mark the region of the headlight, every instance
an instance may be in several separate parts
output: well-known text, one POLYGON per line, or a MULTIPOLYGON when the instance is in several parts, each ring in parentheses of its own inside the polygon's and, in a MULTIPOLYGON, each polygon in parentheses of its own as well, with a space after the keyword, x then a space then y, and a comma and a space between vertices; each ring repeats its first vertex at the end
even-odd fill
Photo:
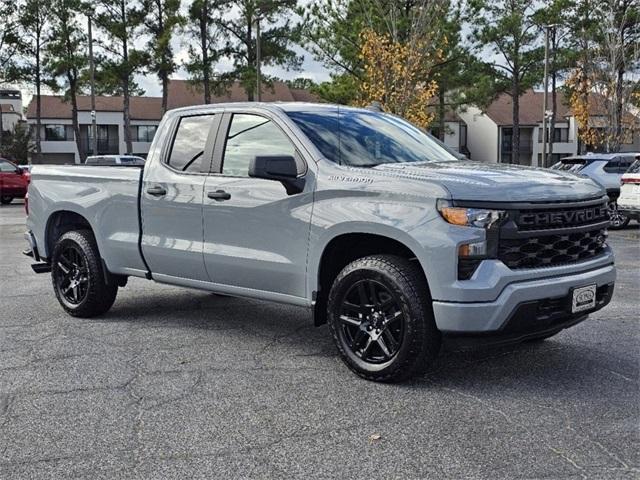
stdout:
POLYGON ((450 201, 441 199, 437 201, 437 208, 444 220, 453 225, 468 226, 489 229, 501 220, 504 216, 505 212, 501 210, 494 210, 477 208, 453 207, 450 201))

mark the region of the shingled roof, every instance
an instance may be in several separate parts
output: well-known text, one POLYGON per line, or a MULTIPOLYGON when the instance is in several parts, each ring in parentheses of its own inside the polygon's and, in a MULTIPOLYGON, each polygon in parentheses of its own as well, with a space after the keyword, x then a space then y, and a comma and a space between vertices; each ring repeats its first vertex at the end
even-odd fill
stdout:
MULTIPOLYGON (((171 80, 169 86, 168 109, 194 105, 205 104, 203 90, 184 80, 171 80)), ((317 97, 309 92, 296 89, 291 89, 283 82, 274 81, 271 86, 265 85, 262 94, 262 101, 268 102, 279 101, 318 101, 317 97)), ((130 100, 130 106, 131 120, 160 120, 162 116, 161 107, 161 97, 132 96, 130 100)), ((72 104, 61 96, 41 95, 42 118, 65 119, 71 119, 72 104)), ((212 103, 239 102, 248 100, 246 93, 239 82, 234 82, 226 92, 219 95, 212 95, 212 103)), ((96 96, 96 110, 103 112, 121 112, 123 108, 123 100, 121 96, 96 96)), ((91 111, 90 96, 77 96, 79 111, 91 111)), ((36 102, 34 96, 27 109, 27 117, 33 119, 36 115, 36 102)))
MULTIPOLYGON (((543 92, 536 92, 532 90, 528 90, 520 97, 519 104, 519 121, 520 125, 536 125, 542 122, 543 112, 543 92)), ((503 126, 508 126, 513 124, 512 108, 513 108, 513 101, 511 96, 507 94, 501 94, 490 104, 485 113, 490 118, 498 125, 503 126)), ((563 94, 557 93, 557 106, 556 121, 563 121, 569 110, 568 106, 564 102, 563 94)), ((551 94, 548 97, 548 110, 551 110, 551 94)))

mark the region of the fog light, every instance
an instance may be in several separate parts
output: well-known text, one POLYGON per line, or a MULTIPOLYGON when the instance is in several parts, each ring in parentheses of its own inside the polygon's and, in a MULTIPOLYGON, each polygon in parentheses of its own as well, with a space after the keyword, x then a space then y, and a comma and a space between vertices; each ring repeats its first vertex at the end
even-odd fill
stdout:
POLYGON ((486 256, 487 252, 487 246, 486 242, 482 241, 483 242, 477 242, 466 244, 459 245, 458 254, 459 257, 477 257, 486 256))

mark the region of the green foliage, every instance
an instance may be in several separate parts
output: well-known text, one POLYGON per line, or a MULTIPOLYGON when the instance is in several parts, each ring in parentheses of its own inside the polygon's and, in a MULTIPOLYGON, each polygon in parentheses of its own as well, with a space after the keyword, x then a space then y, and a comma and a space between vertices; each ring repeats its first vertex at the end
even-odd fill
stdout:
POLYGON ((3 141, 0 147, 0 156, 11 160, 18 164, 27 164, 29 156, 35 151, 35 144, 32 138, 29 127, 24 123, 17 123, 12 132, 5 132, 3 136, 3 141))
POLYGON ((184 65, 189 75, 189 79, 193 86, 204 90, 205 103, 210 103, 212 93, 220 93, 229 79, 227 75, 220 75, 215 70, 215 66, 221 56, 221 51, 217 48, 220 35, 220 31, 216 26, 215 15, 219 8, 227 3, 227 0, 193 0, 189 8, 184 30, 189 40, 188 47, 189 56, 184 65))
POLYGON ((227 1, 215 14, 214 21, 221 31, 224 42, 222 53, 230 57, 234 63, 234 70, 229 74, 240 81, 248 95, 249 100, 253 100, 256 83, 256 38, 255 21, 260 18, 261 44, 261 63, 266 66, 280 66, 289 69, 299 69, 303 58, 292 48, 300 40, 301 26, 292 20, 293 16, 302 12, 297 8, 297 0, 263 0, 259 2, 252 0, 241 0, 239 1, 227 1), (231 10, 234 6, 239 15, 231 17, 231 10))
POLYGON ((45 69, 49 78, 48 85, 55 91, 62 91, 67 98, 78 93, 82 85, 82 77, 88 65, 87 38, 84 27, 80 22, 85 17, 82 15, 83 7, 81 0, 52 0, 48 13, 52 26, 45 52, 45 69))
POLYGON ((96 35, 96 43, 102 50, 102 54, 97 54, 97 66, 96 77, 99 81, 101 92, 117 95, 128 95, 137 90, 133 80, 133 74, 143 72, 145 67, 149 65, 150 57, 147 51, 133 48, 133 42, 142 32, 145 13, 140 3, 134 0, 98 0, 92 3, 96 27, 100 30, 101 35, 96 35))
POLYGON ((181 0, 142 0, 142 8, 147 14, 144 20, 144 25, 150 37, 146 47, 150 53, 148 60, 148 69, 157 74, 162 83, 163 97, 162 107, 164 112, 167 108, 168 83, 170 75, 176 71, 177 65, 174 59, 171 42, 176 29, 183 24, 185 20, 179 13, 181 0))
POLYGON ((18 43, 18 35, 16 30, 17 20, 17 4, 15 0, 0 0, 0 81, 5 81, 8 68, 12 65, 12 61, 16 52, 18 43))
POLYGON ((310 90, 326 102, 341 104, 350 104, 354 103, 357 97, 359 88, 359 82, 354 76, 348 73, 342 74, 331 74, 331 81, 323 82, 310 90))

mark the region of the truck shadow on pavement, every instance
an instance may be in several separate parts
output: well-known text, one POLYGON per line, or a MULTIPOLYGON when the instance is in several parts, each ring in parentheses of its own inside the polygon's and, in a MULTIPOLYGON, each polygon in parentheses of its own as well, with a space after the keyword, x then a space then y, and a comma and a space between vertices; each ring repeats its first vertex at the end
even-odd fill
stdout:
MULTIPOLYGON (((590 322, 603 323, 592 317, 575 330, 565 330, 547 341, 496 347, 484 346, 461 350, 445 347, 426 374, 404 383, 397 384, 395 388, 453 388, 463 391, 475 391, 485 388, 517 392, 528 391, 538 397, 563 395, 592 396, 602 389, 623 388, 630 392, 638 388, 637 366, 632 356, 622 357, 613 352, 589 330, 590 322)), ((354 375, 340 362, 326 325, 316 328, 312 323, 311 315, 307 309, 186 290, 173 290, 167 295, 155 293, 136 297, 130 296, 117 301, 110 313, 95 320, 101 323, 131 323, 140 328, 197 329, 199 335, 216 337, 223 346, 229 331, 233 331, 233 345, 243 344, 258 351, 264 345, 269 344, 271 360, 277 362, 280 356, 290 362, 292 357, 319 357, 304 362, 324 361, 324 371, 336 371, 335 375, 341 377, 354 375)))

